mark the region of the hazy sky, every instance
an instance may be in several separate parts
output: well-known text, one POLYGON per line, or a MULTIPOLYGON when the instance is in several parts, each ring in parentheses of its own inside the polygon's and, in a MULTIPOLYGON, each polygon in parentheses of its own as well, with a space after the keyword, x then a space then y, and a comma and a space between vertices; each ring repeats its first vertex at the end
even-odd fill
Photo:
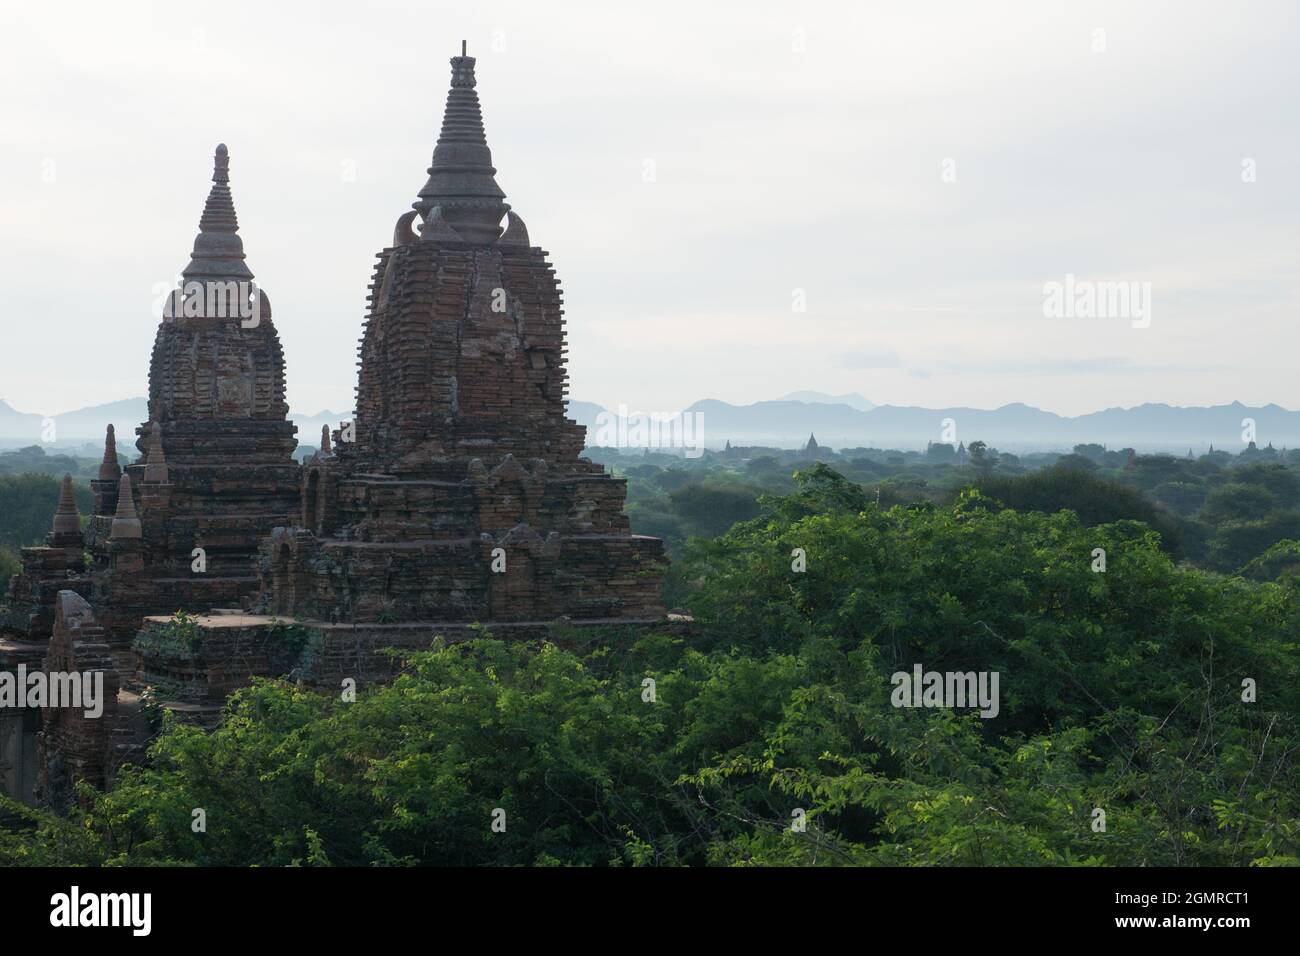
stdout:
POLYGON ((185 266, 209 182, 214 144, 230 145, 232 186, 249 264, 271 299, 289 364, 289 404, 302 412, 351 409, 355 354, 372 262, 424 181, 448 85, 448 58, 468 39, 500 184, 565 283, 573 398, 666 412, 704 396, 743 404, 800 389, 860 392, 877 403, 992 407, 1017 400, 1067 414, 1147 401, 1300 405, 1300 39, 1292 0, 1245 2, 620 2, 37 3, 0 0, 0 289, 4 296, 0 396, 18 409, 50 414, 145 393, 154 288, 185 266), (1121 318, 1044 318, 1044 283, 1078 280, 1151 283, 1150 327, 1121 318))

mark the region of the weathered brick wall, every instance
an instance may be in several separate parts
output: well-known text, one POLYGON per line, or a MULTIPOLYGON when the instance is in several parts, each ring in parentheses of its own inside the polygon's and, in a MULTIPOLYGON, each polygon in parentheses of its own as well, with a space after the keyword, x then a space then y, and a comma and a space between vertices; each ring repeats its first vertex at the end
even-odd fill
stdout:
POLYGON ((0 634, 9 634, 20 639, 44 639, 52 632, 55 600, 58 591, 65 589, 82 590, 88 587, 89 580, 82 547, 60 548, 41 546, 21 549, 22 568, 10 581, 4 602, 0 607, 0 634))
POLYGON ((312 527, 275 536, 263 547, 261 609, 337 622, 438 621, 534 621, 566 616, 576 619, 662 619, 658 590, 665 563, 661 541, 631 535, 624 508, 627 484, 580 457, 584 430, 566 418, 564 323, 559 285, 542 249, 516 245, 476 245, 445 239, 423 239, 388 248, 378 258, 362 340, 354 442, 335 432, 334 453, 312 463, 300 510, 312 527))
POLYGON ((85 706, 46 707, 42 711, 42 728, 38 738, 39 766, 36 797, 49 806, 62 807, 71 802, 73 782, 84 781, 100 789, 106 788, 116 764, 118 730, 123 729, 118 704, 120 678, 105 635, 88 603, 75 592, 64 590, 57 596, 53 632, 42 669, 49 675, 78 672, 85 681, 102 672, 102 712, 97 716, 87 715, 85 706))
POLYGON ((359 352, 361 364, 357 394, 355 449, 339 448, 339 453, 387 474, 430 474, 436 458, 448 455, 479 457, 491 467, 508 453, 518 458, 576 459, 583 443, 583 429, 565 417, 564 334, 560 292, 552 270, 540 249, 499 249, 433 242, 414 242, 382 252, 371 288, 370 307, 359 352))
MULTIPOLYGON (((150 365, 149 382, 149 419, 163 424, 178 423, 257 421, 284 423, 288 409, 285 400, 285 365, 282 347, 267 308, 263 308, 255 326, 247 328, 239 317, 169 316, 158 327, 150 365)), ((177 428, 165 436, 177 457, 195 458, 210 448, 211 433, 177 428)))

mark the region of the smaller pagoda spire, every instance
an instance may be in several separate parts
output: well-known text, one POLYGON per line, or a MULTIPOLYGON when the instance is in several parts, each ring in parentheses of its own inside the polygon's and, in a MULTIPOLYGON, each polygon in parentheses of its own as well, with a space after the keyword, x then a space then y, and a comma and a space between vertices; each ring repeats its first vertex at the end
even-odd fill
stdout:
POLYGON ((99 480, 117 482, 122 472, 118 459, 115 436, 115 429, 113 424, 108 424, 106 429, 105 446, 103 458, 98 474, 99 480))
POLYGON ((213 183, 202 214, 190 262, 181 275, 187 280, 251 280, 254 276, 247 267, 241 239, 238 235, 238 223, 229 186, 229 153, 225 144, 218 144, 214 156, 213 183))
POLYGON ((332 451, 330 429, 328 425, 322 425, 322 432, 320 454, 323 457, 328 457, 332 455, 332 451))
POLYGON ((130 473, 123 473, 121 480, 118 499, 117 511, 111 524, 110 539, 138 539, 142 537, 142 526, 136 511, 132 495, 130 473))
POLYGON ((53 520, 51 544, 57 547, 80 545, 83 540, 79 514, 75 501, 72 476, 66 473, 62 479, 59 502, 53 520))
POLYGON ((155 421, 151 426, 144 472, 144 482, 149 483, 166 483, 169 479, 169 473, 163 450, 161 425, 155 421))

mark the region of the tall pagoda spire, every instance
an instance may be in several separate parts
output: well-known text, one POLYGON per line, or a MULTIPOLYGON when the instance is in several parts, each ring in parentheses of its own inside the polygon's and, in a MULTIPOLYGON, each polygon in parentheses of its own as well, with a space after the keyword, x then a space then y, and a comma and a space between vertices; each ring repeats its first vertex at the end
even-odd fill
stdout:
POLYGON ((191 260, 181 275, 187 280, 251 280, 254 276, 247 267, 241 239, 238 235, 238 223, 229 186, 229 153, 224 143, 216 146, 212 184, 200 221, 199 233, 195 240, 191 260))
MULTIPOLYGON (((476 92, 475 59, 466 55, 463 43, 461 56, 451 57, 452 74, 441 130, 428 172, 429 177, 413 207, 428 221, 434 208, 440 209, 440 219, 465 242, 487 244, 499 239, 502 232, 500 223, 510 206, 504 202, 505 194, 496 182, 490 149, 487 144, 478 97, 476 92)), ((445 234, 426 238, 446 238, 445 234)))

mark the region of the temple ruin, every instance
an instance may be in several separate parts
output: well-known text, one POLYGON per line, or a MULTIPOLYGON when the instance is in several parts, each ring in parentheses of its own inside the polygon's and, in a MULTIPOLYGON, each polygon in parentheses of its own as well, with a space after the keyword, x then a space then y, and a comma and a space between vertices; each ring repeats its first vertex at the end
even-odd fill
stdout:
POLYGON ((183 284, 164 310, 149 367, 149 421, 137 428, 139 460, 122 470, 110 425, 93 510, 83 532, 67 477, 48 543, 29 549, 0 609, 0 668, 102 669, 116 696, 100 721, 64 714, 0 713, 0 785, 28 802, 65 803, 76 779, 111 787, 115 767, 141 756, 150 729, 142 717, 141 693, 200 726, 215 723, 229 694, 256 676, 286 676, 322 691, 387 679, 400 664, 386 650, 427 648, 436 636, 463 640, 480 625, 503 637, 532 638, 573 628, 662 626, 667 618, 659 594, 665 563, 662 541, 632 534, 624 510, 626 484, 583 457, 584 429, 566 418, 566 354, 562 296, 554 270, 497 184, 476 91, 474 57, 452 57, 451 85, 427 181, 376 261, 360 345, 355 418, 324 434, 319 451, 299 465, 285 398, 285 362, 266 298, 246 264, 229 185, 229 152, 218 146, 212 184, 183 284))
POLYGON ((301 526, 274 533, 264 553, 268 611, 326 621, 508 622, 663 618, 658 595, 661 542, 631 534, 623 509, 626 485, 580 457, 585 430, 566 418, 565 334, 559 284, 543 250, 531 245, 522 219, 508 207, 494 175, 475 90, 474 57, 455 57, 442 131, 414 211, 399 218, 392 246, 378 253, 361 344, 355 423, 334 433, 332 445, 307 466, 301 526), (419 236, 410 227, 416 214, 424 221, 419 236))

